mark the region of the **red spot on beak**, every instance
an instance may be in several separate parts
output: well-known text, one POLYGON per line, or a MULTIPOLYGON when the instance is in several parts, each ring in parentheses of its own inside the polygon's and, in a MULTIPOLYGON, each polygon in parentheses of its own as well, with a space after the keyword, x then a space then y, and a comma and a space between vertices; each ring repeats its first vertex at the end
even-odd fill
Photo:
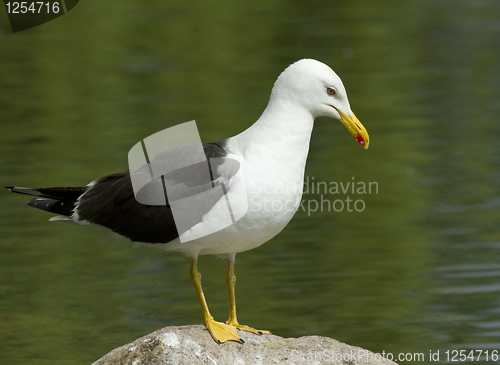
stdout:
POLYGON ((360 134, 356 134, 354 137, 358 143, 359 142, 362 146, 363 144, 364 146, 365 142, 361 135, 360 134))

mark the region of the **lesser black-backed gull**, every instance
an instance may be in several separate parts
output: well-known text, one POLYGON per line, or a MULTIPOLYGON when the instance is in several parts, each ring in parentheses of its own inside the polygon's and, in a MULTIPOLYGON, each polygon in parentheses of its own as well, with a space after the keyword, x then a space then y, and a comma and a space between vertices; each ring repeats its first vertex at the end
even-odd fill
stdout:
POLYGON ((325 64, 311 59, 303 59, 292 64, 282 72, 275 83, 267 106, 258 120, 242 133, 219 142, 203 144, 203 150, 208 160, 215 159, 222 161, 216 168, 212 176, 212 183, 222 185, 227 196, 221 199, 229 198, 235 207, 240 203, 247 205, 246 213, 234 223, 214 233, 210 226, 220 219, 215 205, 192 227, 182 232, 181 236, 196 233, 196 239, 182 240, 176 226, 170 205, 149 205, 139 203, 134 195, 129 171, 104 176, 82 187, 46 188, 32 188, 8 187, 13 192, 37 196, 27 204, 57 214, 52 221, 68 221, 79 224, 91 224, 103 226, 134 241, 161 248, 167 251, 179 251, 192 258, 190 274, 203 310, 205 324, 215 341, 221 343, 229 340, 242 342, 238 334, 238 329, 260 334, 270 333, 239 324, 236 314, 234 265, 236 254, 259 246, 276 236, 289 222, 299 207, 301 201, 305 167, 315 117, 327 116, 341 121, 358 142, 366 149, 369 144, 368 133, 351 110, 344 85, 338 76, 325 64), (198 255, 213 254, 227 258, 226 281, 229 293, 229 320, 225 323, 215 321, 209 311, 201 286, 201 275, 197 269, 198 255), (238 162, 240 175, 244 180, 247 190, 243 193, 233 186, 228 176, 225 160, 238 162))

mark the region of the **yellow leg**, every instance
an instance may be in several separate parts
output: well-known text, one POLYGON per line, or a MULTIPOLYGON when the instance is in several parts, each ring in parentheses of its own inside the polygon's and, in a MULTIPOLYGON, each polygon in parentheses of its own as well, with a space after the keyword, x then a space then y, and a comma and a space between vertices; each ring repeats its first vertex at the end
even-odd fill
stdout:
POLYGON ((234 273, 234 263, 228 259, 226 275, 226 281, 228 290, 229 300, 229 318, 226 324, 230 325, 242 330, 256 334, 271 334, 271 331, 261 330, 257 330, 248 326, 239 324, 237 319, 236 310, 235 291, 236 277, 234 273))
POLYGON ((197 260, 193 259, 190 271, 190 276, 194 284, 203 312, 205 324, 210 333, 215 341, 219 343, 223 343, 227 341, 235 341, 243 343, 238 334, 237 329, 233 326, 215 321, 211 315, 201 286, 201 273, 197 269, 197 260))

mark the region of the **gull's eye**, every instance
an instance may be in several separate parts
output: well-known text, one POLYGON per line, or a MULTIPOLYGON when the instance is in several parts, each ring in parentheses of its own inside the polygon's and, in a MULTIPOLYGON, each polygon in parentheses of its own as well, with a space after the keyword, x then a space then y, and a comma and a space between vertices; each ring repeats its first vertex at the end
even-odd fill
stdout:
POLYGON ((335 95, 337 92, 334 88, 330 87, 327 87, 327 94, 330 95, 335 95))

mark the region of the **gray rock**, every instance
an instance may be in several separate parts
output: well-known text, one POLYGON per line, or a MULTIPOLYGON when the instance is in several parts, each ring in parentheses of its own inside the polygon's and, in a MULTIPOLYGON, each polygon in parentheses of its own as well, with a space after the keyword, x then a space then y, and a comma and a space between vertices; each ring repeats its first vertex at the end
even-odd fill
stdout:
POLYGON ((350 365, 379 364, 390 365, 395 363, 386 359, 381 354, 376 354, 358 347, 348 345, 327 337, 311 336, 296 338, 284 338, 273 335, 257 335, 241 331, 240 336, 246 343, 227 342, 221 345, 216 344, 204 326, 200 325, 193 326, 167 327, 140 338, 131 343, 115 349, 97 361, 92 365, 130 365, 205 364, 209 365, 224 364, 257 364, 261 365, 274 364, 331 364, 350 365))
POLYGON ((350 365, 379 364, 390 365, 395 363, 386 359, 381 355, 325 337, 315 336, 309 336, 297 338, 284 338, 272 335, 256 335, 246 332, 240 332, 240 336, 246 343, 227 342, 221 345, 217 345, 203 325, 195 326, 167 327, 140 338, 129 344, 115 349, 97 361, 92 365, 131 365, 204 364, 214 365, 219 364, 257 364, 261 365, 272 364, 333 364, 350 365))

